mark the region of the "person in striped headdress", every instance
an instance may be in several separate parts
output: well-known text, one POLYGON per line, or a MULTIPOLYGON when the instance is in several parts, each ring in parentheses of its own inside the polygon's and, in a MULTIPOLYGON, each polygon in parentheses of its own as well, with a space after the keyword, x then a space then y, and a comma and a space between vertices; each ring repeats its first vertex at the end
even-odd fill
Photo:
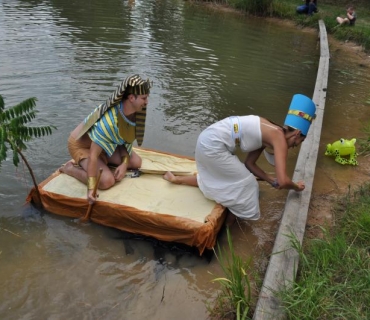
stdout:
POLYGON ((107 101, 94 109, 71 133, 68 142, 68 148, 72 159, 58 170, 75 178, 87 185, 87 199, 91 205, 96 199, 92 194, 97 181, 98 169, 103 168, 98 187, 100 189, 107 189, 123 179, 128 168, 133 169, 140 168, 142 160, 132 149, 135 139, 140 147, 144 137, 146 110, 151 86, 149 79, 145 81, 137 74, 126 78, 107 101), (114 172, 109 168, 108 164, 116 166, 114 172))

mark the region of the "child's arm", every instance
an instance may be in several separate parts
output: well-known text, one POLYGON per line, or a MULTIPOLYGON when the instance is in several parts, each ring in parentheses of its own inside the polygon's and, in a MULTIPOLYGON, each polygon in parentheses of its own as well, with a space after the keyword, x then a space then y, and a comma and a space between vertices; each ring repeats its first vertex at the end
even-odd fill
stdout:
POLYGON ((347 12, 347 16, 349 20, 353 20, 354 18, 354 12, 350 13, 351 12, 347 12))

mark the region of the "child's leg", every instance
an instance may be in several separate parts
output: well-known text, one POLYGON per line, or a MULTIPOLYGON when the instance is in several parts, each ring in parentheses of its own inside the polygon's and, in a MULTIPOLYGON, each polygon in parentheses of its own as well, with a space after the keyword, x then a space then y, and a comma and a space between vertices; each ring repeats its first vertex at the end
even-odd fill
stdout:
POLYGON ((339 24, 342 24, 344 20, 343 18, 339 17, 336 18, 336 19, 339 24))

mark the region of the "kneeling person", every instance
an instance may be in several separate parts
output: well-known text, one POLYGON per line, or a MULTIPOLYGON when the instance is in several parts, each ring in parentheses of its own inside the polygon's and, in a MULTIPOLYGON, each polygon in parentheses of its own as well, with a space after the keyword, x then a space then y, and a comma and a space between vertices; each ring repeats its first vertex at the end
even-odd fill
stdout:
POLYGON ((164 175, 164 179, 177 184, 185 184, 199 187, 204 196, 228 208, 232 214, 242 219, 255 220, 260 218, 259 197, 259 186, 255 177, 268 182, 276 189, 292 189, 298 192, 305 190, 305 185, 303 181, 293 182, 287 175, 286 165, 288 150, 301 144, 305 138, 315 114, 316 108, 312 100, 305 96, 299 94, 294 96, 285 120, 284 126, 280 126, 264 118, 254 115, 228 117, 211 125, 202 132, 198 138, 195 153, 195 158, 198 172, 196 176, 176 176, 169 172, 164 175), (257 165, 257 160, 266 148, 272 149, 274 154, 275 177, 267 173, 257 165), (235 153, 237 148, 247 154, 244 163, 239 160, 235 153))
POLYGON ((126 78, 108 100, 104 103, 100 105, 81 123, 72 131, 68 140, 68 147, 72 160, 59 169, 60 171, 73 177, 86 184, 88 188, 87 193, 87 200, 92 204, 96 199, 93 195, 93 190, 95 186, 99 167, 103 169, 98 189, 107 189, 113 186, 117 181, 121 181, 124 177, 128 168, 136 169, 140 168, 142 160, 132 149, 132 144, 136 139, 139 145, 141 145, 144 133, 146 110, 150 88, 150 84, 149 80, 144 80, 138 75, 134 75, 126 78), (108 163, 117 166, 113 173, 108 166, 108 163))

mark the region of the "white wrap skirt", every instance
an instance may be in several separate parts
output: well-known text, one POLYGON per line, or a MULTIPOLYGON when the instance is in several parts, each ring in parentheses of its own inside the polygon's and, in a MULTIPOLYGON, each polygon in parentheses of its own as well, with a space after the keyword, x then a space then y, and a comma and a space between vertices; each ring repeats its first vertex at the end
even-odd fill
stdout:
MULTIPOLYGON (((226 142, 221 138, 223 129, 214 127, 205 129, 200 135, 197 142, 195 156, 198 171, 197 178, 198 184, 200 189, 206 197, 217 202, 228 208, 234 214, 241 219, 256 220, 260 218, 259 197, 259 186, 254 175, 249 171, 236 155, 232 154, 230 150, 230 139, 226 138, 226 142)), ((224 126, 225 132, 227 127, 227 122, 224 126)), ((231 131, 227 128, 228 135, 231 131)))

